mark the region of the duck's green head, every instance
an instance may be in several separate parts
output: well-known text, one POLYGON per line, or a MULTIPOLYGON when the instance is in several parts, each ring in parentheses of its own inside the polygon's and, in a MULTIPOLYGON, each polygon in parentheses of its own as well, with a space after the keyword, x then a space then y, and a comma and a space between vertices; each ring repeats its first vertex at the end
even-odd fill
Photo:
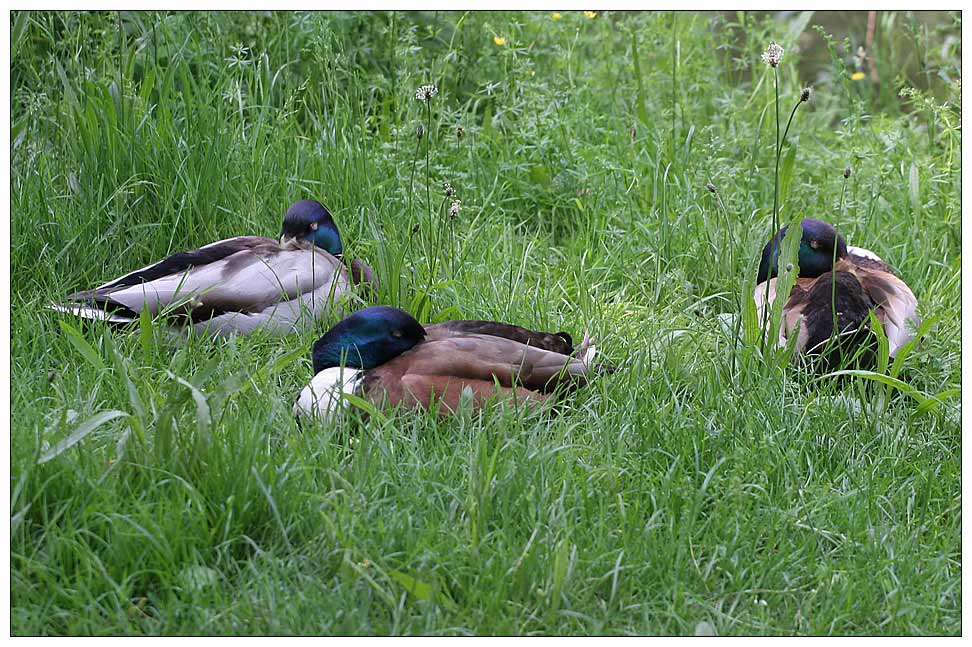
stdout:
POLYGON ((426 337, 426 331, 412 316, 401 310, 386 306, 374 306, 357 311, 334 326, 315 343, 312 355, 315 375, 326 368, 341 366, 362 369, 371 369, 384 363, 412 348, 426 337))
MULTIPOLYGON (((799 277, 814 278, 832 270, 835 261, 847 255, 847 248, 843 237, 828 223, 814 219, 805 219, 801 221, 802 234, 799 251, 799 277)), ((780 248, 788 227, 783 227, 763 249, 757 277, 757 285, 777 275, 780 248)))
POLYGON ((310 242, 336 256, 341 255, 343 251, 342 243, 337 228, 330 213, 321 203, 315 200, 302 200, 294 203, 288 210, 283 222, 281 234, 281 242, 285 243, 289 239, 296 239, 310 242))

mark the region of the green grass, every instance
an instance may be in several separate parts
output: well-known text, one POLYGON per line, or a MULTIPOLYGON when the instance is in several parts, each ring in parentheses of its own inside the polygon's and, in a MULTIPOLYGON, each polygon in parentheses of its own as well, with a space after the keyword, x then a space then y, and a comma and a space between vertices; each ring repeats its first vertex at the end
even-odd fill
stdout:
POLYGON ((863 26, 826 43, 825 15, 795 15, 780 23, 759 15, 669 14, 510 14, 13 13, 11 23, 11 631, 15 634, 693 634, 956 634, 960 632, 960 408, 954 390, 960 389, 960 23, 953 15, 922 23, 910 14, 880 13, 873 46, 880 81, 850 79, 863 26), (294 396, 310 377, 310 345, 333 321, 299 337, 171 341, 154 325, 119 332, 44 310, 46 303, 178 251, 237 234, 274 234, 290 201, 319 197, 337 217, 348 253, 375 266, 384 303, 404 307, 426 320, 493 318, 547 330, 592 331, 605 358, 620 368, 552 411, 487 410, 446 421, 419 415, 299 430, 290 413, 294 396), (772 221, 775 153, 772 71, 757 59, 772 38, 788 50, 779 71, 782 112, 808 83, 815 95, 795 116, 780 162, 780 220, 812 215, 838 223, 849 242, 878 252, 911 285, 933 327, 896 376, 924 395, 947 393, 934 409, 866 378, 818 379, 726 333, 717 315, 742 313, 772 221), (442 181, 456 187, 463 211, 449 221, 442 181), (429 110, 412 95, 425 82, 439 86, 429 110), (794 44, 825 61, 808 73, 794 44))

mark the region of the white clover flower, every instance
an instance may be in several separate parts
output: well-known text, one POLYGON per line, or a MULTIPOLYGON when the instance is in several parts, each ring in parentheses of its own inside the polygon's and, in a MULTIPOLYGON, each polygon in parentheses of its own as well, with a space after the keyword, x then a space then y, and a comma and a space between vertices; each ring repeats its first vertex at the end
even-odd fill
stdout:
POLYGON ((416 90, 415 95, 416 100, 418 100, 427 103, 438 94, 438 90, 436 86, 432 84, 428 84, 420 87, 416 90))
POLYGON ((784 49, 773 40, 761 56, 761 60, 772 67, 776 68, 782 60, 784 53, 784 49))

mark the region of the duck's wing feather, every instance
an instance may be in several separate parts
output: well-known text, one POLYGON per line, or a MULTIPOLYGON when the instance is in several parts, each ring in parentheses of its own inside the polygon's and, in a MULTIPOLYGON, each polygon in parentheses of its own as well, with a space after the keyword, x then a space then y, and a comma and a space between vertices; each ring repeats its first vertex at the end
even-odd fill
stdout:
POLYGON ((411 400, 426 403, 433 397, 459 393, 468 385, 474 394, 494 393, 494 385, 510 390, 515 394, 526 396, 521 390, 546 394, 552 391, 560 384, 583 384, 590 373, 594 350, 592 346, 582 359, 538 348, 501 337, 477 334, 465 334, 460 336, 428 340, 384 364, 369 371, 361 386, 363 392, 374 400, 386 392, 391 401, 411 400))
POLYGON ((842 261, 849 262, 859 267, 890 273, 894 274, 889 265, 875 253, 864 248, 848 246, 847 251, 847 255, 842 261))
POLYGON ((376 291, 378 286, 374 276, 373 269, 368 265, 357 260, 350 260, 350 274, 353 284, 357 286, 364 286, 369 288, 373 291, 376 291))
POLYGON ((511 324, 479 320, 456 320, 436 324, 424 325, 427 335, 426 339, 430 341, 468 334, 488 335, 514 341, 541 349, 567 355, 573 354, 574 350, 571 336, 567 332, 550 333, 535 331, 511 324))
POLYGON ((360 389, 375 404, 386 403, 391 406, 401 405, 407 408, 431 408, 434 404, 440 413, 456 412, 465 398, 474 407, 481 406, 491 398, 502 400, 512 399, 527 405, 543 402, 553 396, 519 386, 509 387, 498 385, 492 381, 437 375, 419 375, 407 373, 398 377, 387 375, 375 375, 375 370, 371 371, 362 383, 360 389))
POLYGON ((857 262, 840 261, 835 269, 853 273, 874 304, 877 316, 883 327, 889 343, 890 355, 894 356, 900 347, 912 339, 916 328, 921 324, 917 312, 917 299, 906 283, 892 273, 877 268, 865 266, 857 262))
POLYGON ((848 256, 868 259, 882 263, 884 263, 882 258, 872 251, 865 248, 853 246, 847 246, 847 252, 848 256))
POLYGON ((125 287, 153 281, 167 276, 181 274, 190 269, 215 263, 241 251, 250 250, 277 244, 274 240, 265 237, 251 236, 242 236, 222 240, 206 245, 198 249, 176 253, 162 260, 139 269, 104 284, 93 290, 76 293, 70 297, 94 291, 125 287))
POLYGON ((843 271, 827 272, 809 282, 802 290, 793 292, 785 307, 789 336, 792 332, 792 326, 799 324, 797 346, 800 351, 810 354, 827 354, 834 362, 849 352, 853 353, 869 336, 868 313, 876 306, 854 274, 843 271), (836 332, 840 337, 835 346, 830 343, 836 332))
POLYGON ((126 310, 125 314, 136 315, 144 306, 154 315, 173 305, 194 323, 207 321, 226 313, 259 313, 276 304, 329 290, 338 293, 348 288, 349 280, 340 261, 326 252, 293 247, 283 247, 271 239, 259 237, 241 237, 218 242, 191 252, 184 252, 110 282, 96 289, 73 294, 69 298, 72 302, 98 306, 113 310, 126 310))

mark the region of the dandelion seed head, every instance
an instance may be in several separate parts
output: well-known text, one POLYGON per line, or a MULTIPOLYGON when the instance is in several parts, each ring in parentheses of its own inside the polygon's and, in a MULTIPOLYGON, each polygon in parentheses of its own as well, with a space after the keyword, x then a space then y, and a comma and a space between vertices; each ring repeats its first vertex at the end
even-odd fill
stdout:
POLYGON ((428 84, 420 86, 416 91, 415 96, 416 100, 427 103, 438 94, 438 88, 433 84, 428 84))
POLYGON ((774 68, 778 67, 784 55, 784 49, 773 40, 761 56, 761 60, 766 64, 774 68))

